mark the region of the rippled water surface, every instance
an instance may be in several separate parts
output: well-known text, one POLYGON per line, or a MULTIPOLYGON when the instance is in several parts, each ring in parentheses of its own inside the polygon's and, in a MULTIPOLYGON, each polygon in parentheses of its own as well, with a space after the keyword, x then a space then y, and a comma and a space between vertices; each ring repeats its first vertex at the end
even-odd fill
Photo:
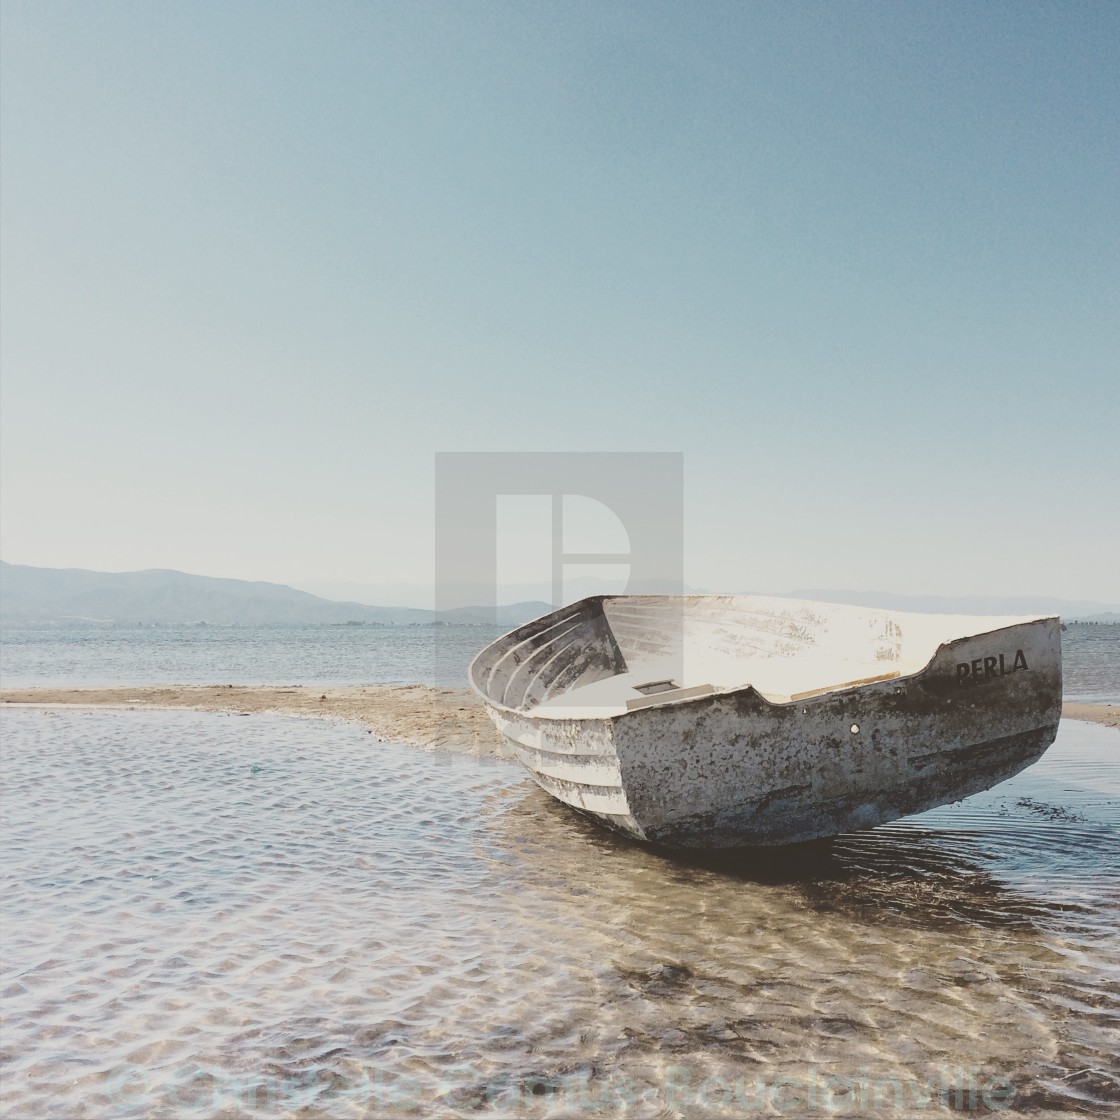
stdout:
POLYGON ((1089 702, 1104 702, 1120 704, 1120 624, 1070 624, 1062 635, 1064 692, 1069 699, 1089 702))
POLYGON ((616 838, 550 801, 508 763, 423 753, 379 742, 356 727, 266 717, 22 709, 4 711, 2 1063, 0 1081, 5 1117, 199 1117, 929 1115, 1004 1109, 1010 1086, 1015 1113, 1105 1112, 1120 1101, 1115 1059, 1120 985, 1120 821, 1119 734, 1096 725, 1064 723, 1056 746, 1033 769, 987 794, 888 828, 795 853, 678 860, 616 838))

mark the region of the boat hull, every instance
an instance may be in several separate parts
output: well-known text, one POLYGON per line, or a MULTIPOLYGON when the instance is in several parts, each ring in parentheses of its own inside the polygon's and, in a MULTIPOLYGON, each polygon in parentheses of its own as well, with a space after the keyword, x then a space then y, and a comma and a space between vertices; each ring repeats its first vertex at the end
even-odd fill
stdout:
POLYGON ((675 849, 791 844, 861 830, 972 795, 1008 779, 1038 759, 1056 736, 1061 704, 1060 625, 1058 619, 1039 619, 943 643, 921 672, 775 703, 750 687, 642 707, 601 718, 548 718, 487 701, 488 710, 511 750, 539 785, 559 800, 632 837, 675 849))

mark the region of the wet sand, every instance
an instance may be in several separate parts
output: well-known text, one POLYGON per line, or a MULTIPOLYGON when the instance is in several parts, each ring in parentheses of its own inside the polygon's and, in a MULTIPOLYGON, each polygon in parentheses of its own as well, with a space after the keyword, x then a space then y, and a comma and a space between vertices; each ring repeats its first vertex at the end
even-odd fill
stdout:
MULTIPOLYGON (((122 686, 103 688, 33 688, 0 690, 0 702, 7 704, 56 705, 149 710, 174 709, 252 714, 263 713, 349 720, 361 724, 379 738, 425 748, 484 757, 504 756, 499 737, 474 694, 470 690, 417 685, 395 686, 221 686, 122 686)), ((1089 721, 1120 729, 1120 707, 1106 704, 1065 703, 1062 718, 1089 721)))

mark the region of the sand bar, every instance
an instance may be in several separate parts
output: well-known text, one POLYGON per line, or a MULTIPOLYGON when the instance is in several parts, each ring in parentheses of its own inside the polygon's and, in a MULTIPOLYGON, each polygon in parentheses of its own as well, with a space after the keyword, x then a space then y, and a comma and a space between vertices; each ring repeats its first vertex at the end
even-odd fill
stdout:
POLYGON ((1097 722, 1113 728, 1120 728, 1120 706, 1109 704, 1098 704, 1070 703, 1063 703, 1062 718, 1097 722))
MULTIPOLYGON (((243 714, 266 713, 349 720, 361 724, 380 739, 402 742, 428 749, 441 749, 457 753, 495 757, 503 754, 498 735, 475 695, 467 689, 438 688, 421 685, 387 686, 122 686, 102 688, 29 688, 0 690, 0 701, 5 704, 57 705, 131 709, 185 709, 243 714)), ((1096 722, 1120 730, 1120 705, 1068 703, 1063 706, 1063 718, 1096 722)))
POLYGON ((133 709, 184 709, 242 714, 265 713, 348 720, 361 724, 380 739, 405 743, 427 749, 441 749, 456 753, 495 757, 503 755, 498 734, 473 693, 466 689, 438 688, 419 685, 391 686, 121 686, 101 688, 48 688, 0 689, 0 701, 5 704, 133 709))

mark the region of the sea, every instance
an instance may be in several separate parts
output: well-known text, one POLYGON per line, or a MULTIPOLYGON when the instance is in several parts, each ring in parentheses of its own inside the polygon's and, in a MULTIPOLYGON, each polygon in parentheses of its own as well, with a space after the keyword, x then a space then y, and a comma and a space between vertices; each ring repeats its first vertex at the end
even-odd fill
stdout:
MULTIPOLYGON (((612 835, 547 798, 511 762, 418 751, 342 722, 175 711, 7 707, 0 714, 0 1110, 6 1118, 93 1118, 700 1117, 1110 1116, 1120 1107, 1120 732, 1097 724, 1063 720, 1056 743, 1033 768, 979 796, 858 835, 796 849, 685 857, 668 855, 612 835)), ((23 627, 5 628, 0 656, 4 686, 202 683, 462 683, 467 661, 488 635, 474 627, 23 627)), ((1063 636, 1067 698, 1104 703, 1120 701, 1120 626, 1070 626, 1063 636)))
MULTIPOLYGON (((441 625, 387 626, 345 624, 296 626, 232 625, 146 625, 25 623, 5 625, 0 633, 0 683, 5 687, 58 686, 91 687, 124 684, 396 684, 419 683, 466 687, 469 660, 497 633, 479 625, 441 625)), ((1071 624, 1063 632, 1064 695, 1070 701, 1120 704, 1120 624, 1071 624)))

